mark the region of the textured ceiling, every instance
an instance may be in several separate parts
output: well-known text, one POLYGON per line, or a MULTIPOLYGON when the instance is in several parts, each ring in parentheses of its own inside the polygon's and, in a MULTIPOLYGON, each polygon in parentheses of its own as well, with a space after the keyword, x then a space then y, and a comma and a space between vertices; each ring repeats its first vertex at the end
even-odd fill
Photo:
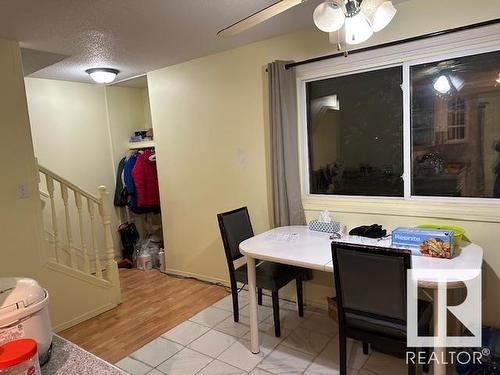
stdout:
POLYGON ((236 37, 221 39, 215 36, 217 31, 254 12, 273 3, 273 0, 0 0, 0 38, 18 40, 23 48, 36 51, 30 51, 30 70, 47 66, 29 75, 35 77, 90 82, 90 78, 83 72, 86 68, 104 66, 120 69, 119 80, 135 77, 149 71, 295 30, 312 26, 312 11, 321 0, 310 0, 236 37), (57 63, 57 57, 63 55, 70 56, 57 63), (53 65, 46 66, 52 58, 56 61, 53 65))

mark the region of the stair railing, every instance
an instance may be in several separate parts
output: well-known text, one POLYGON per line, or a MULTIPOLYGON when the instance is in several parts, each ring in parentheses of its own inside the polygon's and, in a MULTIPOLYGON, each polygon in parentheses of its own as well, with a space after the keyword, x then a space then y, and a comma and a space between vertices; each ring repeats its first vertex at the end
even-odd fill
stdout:
POLYGON ((45 183, 46 192, 40 189, 41 198, 50 200, 50 219, 51 230, 48 230, 54 241, 49 241, 53 247, 51 260, 57 263, 102 280, 110 282, 117 290, 117 298, 121 300, 118 271, 115 257, 112 230, 110 198, 105 186, 99 186, 97 197, 46 168, 39 165, 39 171, 45 183), (96 212, 100 216, 104 241, 98 241, 98 220, 96 220, 96 212), (63 228, 59 228, 62 223, 58 221, 58 215, 62 210, 64 213, 63 228), (74 231, 71 224, 77 222, 76 238, 73 238, 74 231), (62 205, 57 200, 57 192, 59 192, 62 205), (76 212, 70 209, 71 203, 76 208, 76 212), (78 248, 81 254, 76 254, 78 248), (91 261, 95 266, 91 268, 91 261))

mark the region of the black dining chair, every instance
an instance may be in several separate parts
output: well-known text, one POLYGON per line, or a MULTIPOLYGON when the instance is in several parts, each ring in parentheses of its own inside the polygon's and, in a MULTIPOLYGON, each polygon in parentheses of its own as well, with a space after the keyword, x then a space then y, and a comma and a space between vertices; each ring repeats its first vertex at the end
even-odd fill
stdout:
MULTIPOLYGON (((246 264, 235 269, 234 261, 243 257, 239 250, 239 244, 243 241, 254 236, 252 227, 247 207, 243 207, 232 211, 221 213, 217 215, 219 226, 224 248, 229 271, 233 306, 234 321, 239 322, 239 311, 237 282, 247 284, 248 277, 246 264)), ((281 335, 280 327, 279 308, 279 290, 293 280, 296 280, 298 315, 303 318, 303 305, 302 282, 306 270, 300 268, 282 264, 265 261, 261 261, 256 263, 256 284, 258 291, 258 304, 262 306, 262 290, 270 290, 272 295, 272 300, 275 334, 276 338, 281 335)))
MULTIPOLYGON (((350 338, 363 342, 363 353, 368 355, 369 345, 384 353, 404 358, 406 352, 415 352, 417 348, 407 348, 407 270, 411 268, 411 252, 407 250, 399 250, 395 249, 331 242, 339 326, 340 375, 347 375, 346 339, 350 338)), ((432 314, 430 302, 418 300, 418 329, 419 335, 424 336, 429 334, 430 321, 432 314)), ((408 375, 416 375, 416 364, 408 363, 408 375)), ((428 365, 423 365, 424 372, 428 372, 428 365)))

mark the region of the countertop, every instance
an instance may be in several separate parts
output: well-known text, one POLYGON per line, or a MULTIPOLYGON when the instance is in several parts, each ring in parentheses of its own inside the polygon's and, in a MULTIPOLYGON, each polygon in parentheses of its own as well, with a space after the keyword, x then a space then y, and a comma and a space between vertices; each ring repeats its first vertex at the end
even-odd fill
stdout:
POLYGON ((70 375, 74 374, 85 375, 125 375, 126 373, 109 363, 88 352, 76 345, 57 335, 53 335, 53 345, 51 358, 49 362, 41 368, 43 375, 70 375))

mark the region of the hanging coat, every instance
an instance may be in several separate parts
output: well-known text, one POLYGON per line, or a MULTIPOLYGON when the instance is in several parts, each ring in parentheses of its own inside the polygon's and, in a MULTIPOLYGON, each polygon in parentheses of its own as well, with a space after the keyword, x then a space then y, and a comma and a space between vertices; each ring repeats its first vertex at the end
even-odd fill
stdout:
POLYGON ((137 154, 132 154, 125 163, 123 172, 124 176, 124 180, 126 189, 129 195, 129 199, 128 204, 129 206, 134 212, 137 207, 136 191, 133 177, 132 172, 137 160, 137 154))
POLYGON ((134 182, 137 199, 137 206, 140 208, 148 208, 159 207, 160 201, 156 164, 154 161, 150 161, 149 158, 152 154, 151 150, 146 150, 138 156, 132 171, 133 182, 134 182))
POLYGON ((116 183, 114 198, 114 206, 118 207, 122 207, 126 206, 127 202, 127 193, 123 183, 122 176, 124 168, 126 162, 126 158, 122 158, 119 163, 117 170, 116 183))

